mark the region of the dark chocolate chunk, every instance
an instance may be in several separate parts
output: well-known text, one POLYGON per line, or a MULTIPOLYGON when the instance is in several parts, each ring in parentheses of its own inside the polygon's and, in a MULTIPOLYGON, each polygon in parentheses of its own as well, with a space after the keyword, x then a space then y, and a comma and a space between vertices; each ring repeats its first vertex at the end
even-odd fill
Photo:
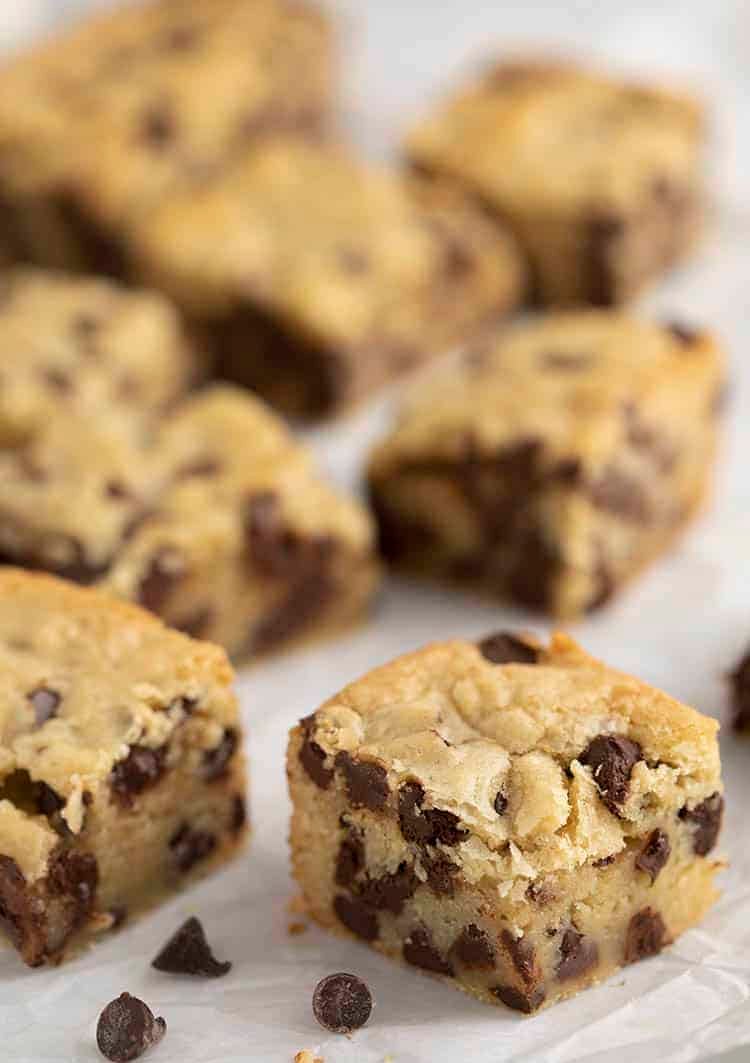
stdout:
POLYGON ((738 731, 750 729, 750 651, 740 661, 729 677, 731 688, 731 699, 733 714, 733 727, 738 731))
POLYGON ((377 910, 386 910, 395 915, 401 914, 406 900, 413 896, 419 882, 412 868, 403 861, 395 872, 385 874, 375 879, 367 878, 358 891, 359 897, 367 906, 377 910))
POLYGON ((377 915, 361 901, 356 898, 351 898, 339 893, 335 898, 333 905, 335 913, 343 925, 356 935, 366 941, 372 941, 377 939, 379 935, 379 929, 377 915))
POLYGON ((337 856, 334 880, 337 885, 346 888, 351 888, 358 874, 364 868, 365 858, 364 846, 360 836, 354 830, 350 830, 348 836, 341 842, 337 856))
POLYGON ((452 976, 454 972, 452 965, 439 951, 435 946, 427 928, 423 926, 418 926, 408 935, 403 944, 403 957, 409 964, 435 973, 452 976))
POLYGON ((190 917, 173 935, 160 951, 152 962, 152 967, 165 973, 196 975, 208 978, 222 977, 230 971, 232 965, 229 961, 221 962, 216 960, 206 938, 202 924, 196 917, 190 917))
POLYGON ((544 1002, 545 994, 543 987, 539 986, 525 993, 518 988, 508 985, 498 985, 491 988, 491 992, 507 1006, 512 1009, 528 1014, 532 1013, 544 1002))
POLYGON ((27 893, 25 877, 16 861, 5 855, 0 855, 0 924, 27 961, 35 965, 43 961, 43 945, 26 941, 27 931, 26 924, 29 913, 29 899, 27 893))
POLYGON ((56 715, 61 701, 61 696, 57 691, 45 686, 39 686, 27 695, 28 700, 30 701, 34 710, 36 726, 40 726, 56 715))
POLYGON ((668 835, 662 829, 655 829, 650 834, 643 847, 637 855, 635 861, 635 867, 649 874, 652 884, 660 872, 667 862, 671 851, 671 847, 668 835))
POLYGON ((324 977, 317 985, 314 991, 312 1005, 314 1016, 322 1027, 334 1033, 347 1034, 366 1025, 372 1010, 372 996, 366 984, 354 975, 341 972, 324 977))
POLYGON ((504 947, 507 951, 516 970, 526 988, 530 989, 540 981, 540 973, 534 949, 524 937, 517 938, 512 935, 508 929, 502 931, 501 940, 504 947))
POLYGON ((582 763, 590 767, 602 800, 609 810, 617 816, 628 795, 629 782, 633 767, 642 757, 640 744, 623 737, 614 735, 598 735, 589 745, 579 758, 582 763))
POLYGON ((163 1018, 154 1016, 149 1007, 141 1000, 123 991, 120 996, 109 1003, 100 1014, 97 1026, 96 1037, 99 1050, 103 1056, 114 1063, 125 1063, 138 1058, 162 1039, 166 1031, 166 1023, 163 1018))
POLYGON ((57 813, 61 811, 65 805, 65 801, 54 789, 44 782, 37 782, 34 784, 35 796, 35 802, 39 813, 48 817, 53 817, 57 813))
POLYGON ((632 916, 626 933, 625 950, 625 962, 630 963, 657 954, 666 945, 666 927, 660 914, 648 906, 632 916))
POLYGON ((724 804, 723 797, 717 792, 712 795, 690 810, 685 806, 679 812, 680 819, 686 821, 694 828, 693 839, 693 849, 696 855, 705 856, 712 851, 716 844, 721 828, 723 818, 724 804))
POLYGON ((498 632, 483 639, 479 642, 478 647, 483 657, 492 663, 497 664, 519 663, 526 664, 536 664, 538 660, 538 650, 523 639, 511 633, 505 632, 498 632))
POLYGON ((320 617, 331 600, 335 597, 337 588, 335 580, 329 570, 324 557, 319 562, 311 563, 311 567, 293 580, 287 593, 251 631, 248 642, 248 653, 261 654, 285 643, 306 630, 312 621, 320 617))
POLYGON ((451 957, 462 966, 475 969, 490 968, 494 967, 496 955, 494 947, 488 935, 473 923, 463 928, 452 945, 450 952, 451 957))
POLYGON ((602 471, 598 477, 588 485, 588 496, 592 504, 599 509, 637 524, 648 524, 652 518, 652 504, 642 484, 630 474, 614 465, 610 465, 602 471))
POLYGON ((335 757, 335 765, 345 776, 348 795, 352 805, 357 808, 364 807, 377 812, 385 806, 390 792, 387 781, 387 772, 382 766, 373 762, 356 760, 343 750, 335 757))
POLYGON ((99 878, 98 864, 93 854, 80 852, 70 849, 63 849, 51 862, 48 874, 50 892, 72 902, 72 909, 69 913, 70 925, 72 929, 82 924, 93 909, 99 878))
POLYGON ((169 847, 176 865, 180 871, 185 873, 189 871, 198 863, 210 856, 216 847, 217 841, 215 836, 208 832, 192 829, 184 822, 171 838, 169 843, 169 847))
POLYGON ((135 797, 158 782, 166 770, 166 746, 154 749, 139 745, 132 745, 127 757, 115 764, 110 774, 110 785, 113 798, 124 807, 132 807, 135 797))
POLYGON ((504 815, 507 810, 508 804, 508 798, 502 791, 498 791, 494 800, 494 808, 498 815, 504 815))
POLYGON ((421 809, 425 798, 424 788, 418 783, 409 781, 400 787, 398 799, 399 819, 401 831, 406 840, 423 844, 435 845, 439 843, 449 846, 455 845, 467 837, 468 831, 460 827, 458 817, 448 811, 433 809, 425 810, 421 809))
POLYGON ((595 942, 578 931, 573 927, 568 927, 563 933, 559 947, 560 957, 556 967, 557 976, 561 981, 578 977, 588 971, 598 963, 598 948, 595 942))
POLYGON ((511 597, 518 603, 532 609, 544 611, 550 607, 555 584, 561 567, 561 560, 557 549, 547 538, 540 528, 531 526, 513 537, 513 555, 516 559, 507 577, 507 586, 511 597))
POLYGON ((427 877, 427 885, 436 895, 447 896, 452 896, 455 890, 455 877, 459 869, 457 865, 442 855, 430 856, 425 853, 422 857, 422 861, 427 877))
POLYGON ((163 609, 173 589, 183 576, 185 569, 184 559, 174 548, 164 547, 153 557, 140 582, 138 590, 138 602, 146 608, 156 613, 163 609))
POLYGON ((230 828, 233 833, 239 833, 245 826, 247 822, 247 815, 246 802, 243 795, 238 794, 233 798, 232 807, 230 828))
POLYGON ((321 789, 328 789, 334 777, 334 771, 325 766, 326 753, 313 739, 315 727, 315 715, 313 714, 299 721, 303 731, 303 740, 299 753, 299 760, 311 780, 321 789))
POLYGON ((217 747, 211 750, 207 750, 203 755, 203 778, 208 782, 214 782, 226 776, 228 765, 237 750, 239 740, 237 730, 228 727, 224 732, 221 740, 217 747))
POLYGON ((141 116, 140 129, 140 134, 145 143, 153 149, 162 150, 174 139, 177 131, 177 124, 174 112, 166 101, 160 101, 149 106, 141 116))

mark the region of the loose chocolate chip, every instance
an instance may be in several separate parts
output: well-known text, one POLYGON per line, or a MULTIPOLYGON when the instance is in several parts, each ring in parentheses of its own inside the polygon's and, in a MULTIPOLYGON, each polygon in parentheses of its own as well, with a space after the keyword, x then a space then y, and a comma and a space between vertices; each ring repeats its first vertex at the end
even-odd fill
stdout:
POLYGON ((455 890, 455 877, 459 869, 457 865, 442 855, 431 857, 425 853, 422 857, 422 861, 427 877, 427 885, 436 895, 445 896, 452 896, 455 890))
POLYGON ((68 394, 72 392, 73 386, 70 376, 64 371, 55 367, 48 367, 43 370, 43 378, 49 387, 62 394, 68 394))
POLYGON ((141 117, 140 126, 140 136, 152 149, 163 150, 175 137, 177 129, 176 117, 167 102, 163 101, 150 105, 141 117))
POLYGON ((183 576, 185 571, 185 561, 179 552, 173 548, 165 547, 157 552, 150 562, 140 582, 138 590, 138 602, 151 611, 157 613, 163 609, 171 593, 183 576))
POLYGON ((247 822, 247 815, 246 802, 243 795, 237 794, 234 798, 232 804, 232 810, 230 828, 233 833, 239 833, 245 826, 247 822))
POLYGON ((365 860, 364 846, 360 836, 352 830, 349 834, 341 843, 337 857, 334 879, 336 884, 345 888, 351 888, 358 874, 364 866, 365 860))
POLYGON ((452 965, 436 948, 426 927, 418 926, 410 933, 403 943, 403 957, 409 964, 435 973, 452 976, 454 972, 452 965))
POLYGON ((204 752, 202 772, 204 780, 208 782, 214 782, 226 776, 228 764, 236 752, 239 740, 237 730, 228 727, 224 732, 221 740, 216 748, 204 752))
POLYGON ((398 799, 399 821, 402 834, 406 840, 423 844, 435 845, 439 843, 449 846, 456 845, 468 836, 468 831, 460 827, 458 817, 448 811, 433 809, 424 811, 422 807, 425 797, 424 789, 419 783, 409 782, 400 787, 398 799))
POLYGON ((563 372, 576 372, 585 370, 591 367, 594 359, 590 353, 573 351, 551 350, 541 354, 539 359, 541 366, 545 369, 555 370, 563 372))
POLYGON ((419 882, 412 868, 403 861, 395 872, 385 874, 375 879, 368 877, 359 889, 359 897, 367 906, 377 910, 386 910, 395 915, 399 915, 403 909, 406 900, 413 896, 419 882))
POLYGON ((127 808, 132 807, 135 797, 158 782, 166 770, 166 746, 154 749, 139 745, 133 745, 126 758, 116 763, 110 774, 110 785, 113 797, 118 803, 127 808))
POLYGON ((598 948, 595 942, 583 935, 573 927, 569 927, 564 932, 560 941, 559 950, 560 957, 556 967, 557 976, 562 981, 580 976, 596 965, 598 961, 598 948))
POLYGON ((648 524, 652 518, 652 505, 640 481, 616 466, 611 464, 601 472, 598 477, 589 484, 587 493, 590 501, 596 508, 637 524, 648 524))
POLYGON ((482 639, 478 646, 483 657, 492 663, 497 664, 519 663, 526 664, 536 664, 538 660, 538 650, 527 642, 511 633, 499 632, 482 639))
POLYGON ((610 811, 617 815, 628 796, 629 782, 634 765, 643 758, 640 744, 623 737, 614 735, 598 735, 579 758, 580 762, 590 767, 602 801, 610 811))
POLYGON ((356 976, 341 972, 324 977, 317 985, 314 991, 312 1005, 314 1016, 320 1025, 331 1032, 347 1034, 366 1025, 372 1010, 372 997, 367 985, 356 976))
POLYGON ((34 710, 36 726, 38 727, 42 725, 57 714, 57 710, 62 699, 60 694, 56 691, 50 688, 43 686, 39 686, 27 695, 28 700, 30 701, 34 710))
POLYGON ((643 847, 636 857, 635 862, 635 867, 649 874, 652 884, 660 872, 667 862, 671 851, 671 847, 668 835, 663 830, 655 829, 650 834, 643 847))
POLYGON ((693 849, 696 855, 704 856, 711 852, 715 846, 720 832, 723 818, 724 802, 723 797, 717 792, 712 795, 690 810, 686 806, 678 812, 680 819, 686 821, 694 827, 693 840, 693 849))
POLYGON ((509 954, 512 962, 521 979, 526 987, 530 988, 538 983, 540 976, 539 968, 537 963, 535 950, 524 937, 516 938, 506 928, 502 933, 501 938, 502 944, 509 954))
POLYGON ((222 977, 228 973, 232 966, 231 962, 217 962, 207 941, 203 927, 198 918, 190 917, 171 937, 152 962, 151 966, 160 971, 169 973, 195 975, 210 978, 222 977))
POLYGON ((300 725, 303 731, 303 740, 299 753, 299 760, 310 779, 321 789, 328 789, 334 777, 334 771, 325 766, 326 753, 313 739, 315 727, 315 714, 301 720, 300 725))
POLYGON ((648 906, 637 913, 630 920, 626 934, 625 949, 625 962, 630 963, 657 954, 666 945, 666 927, 660 914, 648 906))
POLYGON ((349 799, 353 807, 359 808, 363 807, 376 812, 384 807, 390 793, 387 780, 387 772, 381 765, 368 761, 355 760, 347 753, 342 751, 336 756, 335 763, 337 769, 341 770, 345 777, 349 799))
POLYGON ((529 1014, 536 1010, 544 1002, 545 996, 544 989, 540 986, 528 992, 523 992, 517 988, 509 985, 498 985, 491 988, 491 992, 504 1004, 514 1010, 529 1014))
POLYGON ((494 808, 498 815, 504 815, 508 806, 508 797, 501 791, 497 792, 494 802, 494 808))
POLYGON ((358 899, 339 894, 335 897, 333 906, 335 912, 341 923, 357 936, 367 941, 372 941, 377 939, 379 935, 379 928, 377 915, 358 899))
POLYGON ((183 823, 170 840, 169 847, 177 867, 181 871, 186 873, 192 869, 196 864, 210 856, 216 847, 216 837, 211 833, 191 829, 187 824, 183 823))
POLYGON ((452 958, 465 967, 477 969, 494 967, 496 955, 494 947, 487 934, 473 923, 463 928, 451 947, 450 954, 452 958))
POLYGON ((692 346, 700 337, 700 332, 694 328, 689 327, 677 322, 671 322, 666 327, 673 337, 681 344, 687 347, 692 346))
POLYGON ((731 699, 733 714, 733 725, 736 730, 740 731, 750 727, 750 651, 740 661, 729 677, 731 688, 731 699))
POLYGON ((96 1034, 98 1048, 102 1055, 113 1063, 125 1063, 138 1058, 162 1039, 166 1031, 166 1023, 163 1018, 154 1016, 151 1010, 143 1001, 124 992, 104 1008, 99 1017, 96 1034))

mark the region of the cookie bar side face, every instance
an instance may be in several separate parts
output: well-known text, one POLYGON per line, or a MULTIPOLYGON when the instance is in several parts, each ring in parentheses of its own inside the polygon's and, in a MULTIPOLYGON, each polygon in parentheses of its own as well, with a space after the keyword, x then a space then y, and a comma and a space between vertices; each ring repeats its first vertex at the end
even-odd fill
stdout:
POLYGON ((0 753, 0 922, 26 963, 32 966, 60 960, 99 933, 113 929, 228 860, 241 845, 247 830, 243 737, 232 685, 233 675, 221 650, 171 631, 146 612, 99 593, 47 577, 5 568, 0 574, 0 652, 3 656, 9 735, 0 753))
POLYGON ((528 1013, 580 990, 625 965, 658 952, 703 915, 716 896, 712 881, 718 866, 712 856, 723 810, 714 730, 689 709, 674 707, 674 742, 694 728, 691 755, 697 758, 682 777, 678 771, 644 818, 638 811, 644 793, 656 782, 642 756, 674 705, 622 676, 636 694, 642 716, 624 721, 624 705, 609 705, 624 733, 595 736, 579 751, 576 744, 599 727, 600 699, 615 677, 560 638, 548 650, 525 638, 502 634, 473 647, 461 642, 431 647, 372 672, 305 719, 291 732, 287 765, 293 808, 291 838, 293 871, 312 916, 326 928, 355 937, 390 956, 445 979, 485 1001, 528 1013), (551 690, 550 665, 569 687, 561 701, 568 706, 535 748, 528 749, 531 718, 492 708, 493 696, 512 685, 518 703, 530 709, 534 691, 551 690), (587 705, 582 729, 579 705, 587 705), (625 733, 640 735, 643 746, 625 733))
POLYGON ((537 301, 549 304, 613 305, 627 299, 664 272, 692 248, 701 231, 705 199, 701 167, 705 123, 698 103, 654 87, 617 81, 570 64, 510 61, 494 64, 472 84, 460 90, 414 132, 407 145, 408 156, 421 173, 448 176, 473 192, 485 205, 511 223, 529 258, 537 301), (544 165, 545 131, 552 131, 569 149, 555 166, 544 165))

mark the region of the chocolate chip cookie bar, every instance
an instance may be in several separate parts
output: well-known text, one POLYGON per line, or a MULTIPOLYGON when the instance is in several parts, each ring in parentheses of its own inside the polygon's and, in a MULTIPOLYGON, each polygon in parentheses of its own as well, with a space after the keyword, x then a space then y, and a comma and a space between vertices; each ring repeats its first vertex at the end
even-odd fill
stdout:
POLYGON ((406 147, 411 161, 422 173, 453 178, 513 227, 530 260, 536 298, 546 303, 609 305, 628 299, 689 252, 700 232, 703 194, 700 157, 704 139, 704 118, 696 101, 650 86, 625 82, 565 63, 505 61, 494 64, 474 83, 458 92, 414 131, 406 147))
POLYGON ((713 856, 723 812, 716 722, 650 687, 589 657, 569 638, 558 633, 547 648, 529 638, 499 633, 476 644, 460 641, 435 644, 380 667, 335 695, 291 732, 287 766, 293 805, 291 841, 294 871, 312 916, 324 927, 355 936, 388 955, 443 977, 483 1000, 529 1013, 602 979, 623 966, 656 953, 701 919, 717 896, 713 881, 720 864, 713 856))
POLYGON ((29 259, 43 264, 119 274, 128 267, 123 240, 132 219, 177 184, 198 180, 271 129, 318 137, 326 123, 333 90, 333 43, 329 22, 313 5, 284 0, 153 0, 97 16, 5 64, 0 74, 0 176, 1 244, 7 257, 29 259))
POLYGON ((407 404, 393 431, 375 450, 368 470, 372 497, 379 518, 383 551, 390 560, 415 572, 451 579, 561 617, 574 617, 605 603, 626 580, 667 549, 705 498, 711 474, 723 388, 723 353, 712 336, 677 325, 658 325, 599 309, 555 314, 499 333, 469 355, 460 367, 423 384, 407 404))
POLYGON ((361 505, 335 492, 318 476, 307 453, 276 416, 258 400, 227 385, 203 390, 137 431, 131 422, 121 431, 119 421, 61 415, 51 418, 20 446, 0 447, 0 559, 6 563, 50 571, 81 583, 96 583, 159 614, 174 627, 223 644, 234 656, 256 656, 306 635, 333 631, 363 614, 377 584, 379 573, 371 519, 361 505))
POLYGON ((172 296, 189 317, 201 325, 219 356, 218 374, 253 388, 273 404, 290 414, 314 417, 338 412, 406 369, 413 367, 498 318, 518 301, 522 283, 518 254, 510 237, 456 193, 365 166, 339 148, 276 138, 248 153, 238 163, 200 186, 170 197, 131 231, 130 244, 138 275, 172 296))
MULTIPOLYGON (((0 281, 0 446, 20 448, 52 419, 61 416, 132 424, 157 415, 190 387, 199 374, 199 362, 171 304, 161 295, 122 288, 112 282, 91 278, 75 278, 51 271, 18 269, 6 272, 0 281)), ((41 472, 28 465, 30 479, 41 472)))
POLYGON ((49 576, 8 568, 0 570, 0 651, 3 693, 0 709, 0 925, 30 967, 61 960, 68 950, 144 909, 229 859, 239 848, 246 832, 244 760, 232 671, 222 650, 170 630, 144 610, 49 576))

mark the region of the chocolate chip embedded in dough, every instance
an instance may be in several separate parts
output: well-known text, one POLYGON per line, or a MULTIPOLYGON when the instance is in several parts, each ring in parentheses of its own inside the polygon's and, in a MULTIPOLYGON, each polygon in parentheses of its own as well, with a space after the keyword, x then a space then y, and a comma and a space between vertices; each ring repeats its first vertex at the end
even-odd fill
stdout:
POLYGON ((375 879, 367 877, 358 890, 358 896, 367 906, 377 910, 386 910, 397 916, 402 912, 406 900, 412 897, 419 883, 413 868, 402 862, 395 872, 385 874, 375 879))
POLYGON ((724 804, 723 797, 717 792, 712 795, 691 809, 684 807, 679 812, 680 819, 686 821, 694 828, 693 839, 693 849, 696 855, 705 856, 709 854, 715 846, 720 832, 723 818, 724 804))
POLYGON ((618 815, 621 807, 627 799, 630 778, 634 765, 642 759, 642 752, 639 744, 621 736, 603 734, 595 737, 579 758, 580 762, 590 767, 602 800, 609 810, 618 815))
POLYGON ((630 920, 626 934, 625 949, 625 963, 631 963, 656 954, 662 949, 667 942, 666 926, 660 914, 648 906, 637 913, 630 920))
POLYGON ((572 927, 568 927, 562 935, 559 947, 559 958, 556 968, 557 977, 561 980, 565 980, 578 977, 588 971, 598 963, 598 948, 595 942, 572 927))
POLYGON ((169 844, 169 848, 176 866, 181 872, 186 873, 192 869, 196 864, 209 857, 216 848, 217 840, 213 834, 205 831, 191 829, 188 824, 183 823, 171 838, 169 844))
POLYGON ((203 757, 202 771, 204 780, 208 782, 214 782, 226 776, 228 766, 238 747, 239 739, 237 731, 232 728, 226 728, 218 745, 214 748, 204 752, 203 757))
POLYGON ((495 966, 496 951, 488 935, 476 925, 472 923, 463 928, 452 945, 450 953, 451 957, 462 966, 473 969, 491 968, 495 966))
POLYGON ((313 736, 315 728, 315 715, 313 714, 300 721, 300 725, 303 731, 303 741, 299 751, 299 760, 310 779, 321 789, 328 789, 334 777, 334 771, 325 766, 326 753, 319 744, 314 741, 313 736))
POLYGON ((499 985, 491 987, 490 991, 507 1006, 514 1010, 529 1014, 536 1010, 545 1001, 545 992, 543 987, 539 986, 527 992, 522 991, 516 987, 508 985, 499 985))
POLYGON ((139 604, 153 612, 158 613, 164 608, 172 591, 184 576, 186 566, 183 556, 174 548, 164 547, 153 556, 139 584, 137 596, 139 604))
POLYGON ((351 888, 359 872, 363 869, 365 861, 365 854, 363 842, 359 834, 352 830, 341 842, 337 856, 334 874, 334 880, 337 885, 346 888, 351 888))
POLYGON ((132 807, 135 797, 158 782, 166 770, 166 745, 155 749, 136 744, 130 747, 128 755, 114 765, 110 774, 110 786, 113 797, 118 803, 127 808, 132 807))
POLYGON ((653 884, 660 872, 667 862, 671 851, 671 847, 668 835, 662 830, 657 828, 651 832, 644 845, 636 857, 635 866, 649 875, 653 884))
POLYGON ((516 635, 506 632, 498 632, 484 638, 478 643, 478 647, 483 657, 490 662, 496 664, 520 663, 525 664, 537 664, 540 652, 535 647, 516 635))
POLYGON ((337 754, 335 761, 336 768, 342 771, 345 778, 349 800, 353 806, 359 808, 363 807, 375 811, 382 809, 386 804, 390 791, 388 786, 386 769, 374 762, 356 760, 344 751, 337 754))
POLYGON ((518 974, 527 988, 534 986, 540 979, 540 971, 535 950, 524 937, 516 938, 506 929, 502 931, 501 940, 504 947, 507 951, 518 974))
POLYGON ((468 836, 468 831, 460 827, 458 817, 448 811, 435 809, 423 809, 422 805, 425 799, 425 792, 420 783, 408 782, 400 786, 398 799, 399 821, 402 834, 406 840, 424 844, 434 845, 439 843, 449 846, 456 845, 468 836))
POLYGON ((410 933, 404 941, 402 950, 404 959, 410 964, 419 968, 444 975, 453 976, 454 972, 452 964, 437 949, 427 928, 423 926, 418 926, 410 933))
POLYGON ((175 113, 166 101, 160 101, 150 105, 142 115, 140 122, 140 135, 144 142, 151 148, 155 150, 164 150, 175 138, 177 130, 177 123, 175 113))
POLYGON ((379 928, 377 914, 356 898, 351 898, 339 893, 335 898, 333 905, 335 913, 343 925, 360 938, 367 941, 376 940, 379 936, 379 928))

